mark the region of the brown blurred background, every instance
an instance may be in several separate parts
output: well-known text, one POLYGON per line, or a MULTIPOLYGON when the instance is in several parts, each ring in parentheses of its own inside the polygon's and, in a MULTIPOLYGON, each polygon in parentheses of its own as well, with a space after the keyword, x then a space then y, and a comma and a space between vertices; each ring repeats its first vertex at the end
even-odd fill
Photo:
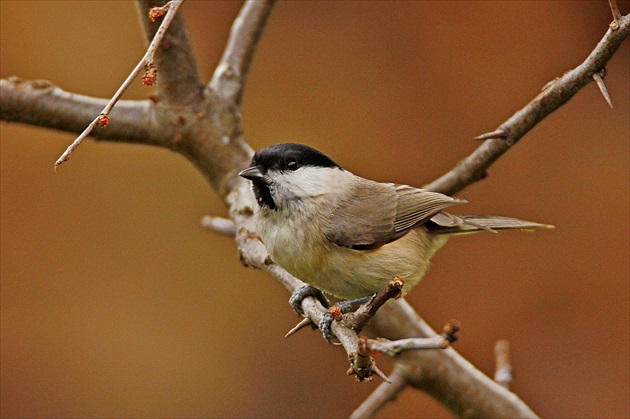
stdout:
MULTIPOLYGON (((204 214, 226 215, 223 205, 188 161, 168 151, 140 146, 86 142, 56 176, 51 166, 75 135, 2 122, 1 128, 1 413, 3 417, 180 417, 347 416, 379 383, 357 383, 345 375, 347 364, 342 350, 325 345, 317 332, 304 331, 285 341, 284 334, 299 320, 287 305, 288 293, 267 275, 241 266, 232 240, 203 231, 199 222, 204 214)), ((280 2, 273 13, 256 54, 242 110, 247 140, 256 148, 287 141, 304 142, 324 151, 355 173, 378 180, 421 185, 442 174, 479 145, 471 138, 492 130, 535 96, 548 81, 581 63, 602 37, 612 18, 607 2, 312 2, 280 2)), ((606 82, 616 108, 610 109, 593 83, 582 90, 566 105, 542 122, 492 168, 489 178, 458 194, 471 202, 457 211, 508 215, 554 224, 557 230, 529 234, 516 232, 455 238, 435 256, 432 271, 409 296, 410 303, 436 328, 452 317, 461 320, 464 330, 456 348, 486 374, 493 374, 493 345, 501 337, 511 341, 515 392, 545 417, 625 417, 629 416, 629 208, 630 42, 626 42, 609 63, 606 82)), ((109 98, 143 54, 144 45, 133 2, 1 1, 1 76, 50 80, 65 90, 109 98)), ((241 2, 188 1, 183 8, 204 81, 210 78, 241 2)), ((408 389, 379 414, 383 417, 448 417, 449 413, 426 395, 408 389)), ((136 83, 124 98, 146 98, 150 91, 136 83)), ((620 2, 622 12, 629 13, 629 2, 620 2)), ((385 357, 379 365, 390 371, 385 357)))

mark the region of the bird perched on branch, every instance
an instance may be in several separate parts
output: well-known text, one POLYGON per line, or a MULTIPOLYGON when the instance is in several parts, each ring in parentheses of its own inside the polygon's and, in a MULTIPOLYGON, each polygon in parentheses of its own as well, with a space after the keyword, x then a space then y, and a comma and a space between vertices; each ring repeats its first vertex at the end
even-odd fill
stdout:
POLYGON ((304 144, 284 143, 265 148, 255 153, 250 167, 240 172, 241 176, 251 181, 259 208, 255 212, 257 232, 274 262, 311 286, 297 291, 292 298, 294 309, 301 314, 301 299, 307 295, 315 295, 323 301, 318 289, 341 299, 356 299, 369 296, 385 286, 393 277, 400 277, 404 282, 403 294, 407 292, 421 280, 434 253, 445 244, 449 236, 502 229, 522 229, 551 228, 552 226, 505 217, 480 215, 453 215, 444 211, 448 207, 467 202, 443 194, 399 184, 377 182, 360 177, 344 169, 323 153, 304 144))

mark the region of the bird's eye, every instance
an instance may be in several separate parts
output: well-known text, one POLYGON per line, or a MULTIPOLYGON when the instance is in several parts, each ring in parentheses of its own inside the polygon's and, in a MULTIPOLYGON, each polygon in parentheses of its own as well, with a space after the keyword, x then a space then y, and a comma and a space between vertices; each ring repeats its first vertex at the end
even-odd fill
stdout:
POLYGON ((292 171, 294 171, 298 169, 298 162, 292 159, 287 162, 287 168, 292 171))

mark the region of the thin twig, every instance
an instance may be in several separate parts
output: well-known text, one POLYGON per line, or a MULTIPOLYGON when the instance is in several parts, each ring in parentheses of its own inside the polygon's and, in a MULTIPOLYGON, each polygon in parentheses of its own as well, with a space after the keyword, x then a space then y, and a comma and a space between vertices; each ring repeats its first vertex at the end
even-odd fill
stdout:
POLYGON ((512 381, 512 369, 509 358, 509 342, 506 340, 498 340, 495 346, 495 369, 494 380, 508 390, 512 381))
POLYGON ((276 0, 248 0, 243 6, 239 14, 232 25, 228 42, 226 48, 209 84, 209 88, 225 98, 240 105, 246 79, 253 57, 254 53, 274 4, 276 0))
MULTIPOLYGON (((152 99, 163 104, 185 107, 193 107, 203 101, 204 86, 199 76, 197 62, 184 19, 183 11, 176 15, 170 25, 168 30, 155 54, 154 61, 159 71, 159 80, 157 84, 157 90, 152 99)), ((148 44, 159 29, 159 25, 153 24, 147 17, 147 13, 150 17, 157 11, 164 13, 166 6, 158 6, 167 2, 164 0, 136 0, 138 13, 148 44)))
POLYGON ((429 337, 400 339, 393 341, 381 338, 375 340, 362 337, 360 341, 360 347, 363 346, 370 352, 378 352, 386 355, 392 357, 396 356, 405 351, 435 349, 445 349, 449 347, 451 343, 456 342, 460 327, 459 322, 455 320, 451 320, 445 325, 443 334, 429 337))
POLYGON ((355 410, 350 416, 350 418, 368 418, 373 416, 382 406, 391 401, 394 400, 407 385, 405 377, 396 369, 389 375, 389 382, 385 382, 378 386, 355 410))
POLYGON ((619 25, 619 21, 622 17, 621 13, 616 0, 608 0, 609 6, 610 6, 613 17, 613 22, 612 22, 610 27, 614 30, 618 29, 619 25))
POLYGON ((385 303, 391 299, 396 299, 400 297, 402 288, 404 283, 401 279, 396 277, 389 282, 386 286, 381 289, 366 303, 362 305, 353 313, 347 314, 343 316, 344 322, 357 332, 360 332, 369 321, 385 303))
POLYGON ((141 73, 141 71, 151 64, 156 51, 165 33, 182 3, 184 0, 172 0, 169 4, 168 10, 153 40, 149 46, 145 54, 101 112, 73 142, 55 163, 54 167, 55 169, 64 162, 69 159, 71 154, 92 131, 99 124, 104 128, 109 120, 109 114, 112 109, 137 76, 141 73))
POLYGON ((235 237, 236 231, 236 226, 234 222, 230 219, 221 217, 209 216, 204 216, 201 220, 202 227, 217 233, 227 236, 235 237))
POLYGON ((429 338, 415 338, 401 339, 394 341, 384 339, 372 340, 371 339, 367 341, 367 348, 371 351, 381 353, 391 357, 395 356, 405 351, 414 350, 439 349, 443 349, 448 346, 448 341, 441 336, 437 336, 429 338))

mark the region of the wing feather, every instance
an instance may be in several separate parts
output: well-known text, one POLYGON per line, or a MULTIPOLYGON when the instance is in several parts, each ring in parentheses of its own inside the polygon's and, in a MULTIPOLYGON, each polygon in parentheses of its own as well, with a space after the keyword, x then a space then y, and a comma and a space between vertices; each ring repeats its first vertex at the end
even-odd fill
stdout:
POLYGON ((381 183, 359 178, 349 191, 338 198, 331 211, 328 227, 325 232, 327 238, 332 242, 341 246, 364 250, 376 248, 402 237, 412 228, 428 220, 445 208, 461 203, 465 201, 449 197, 445 195, 405 185, 400 185, 388 183, 381 183))
POLYGON ((431 222, 427 223, 427 227, 433 234, 444 235, 454 235, 472 233, 483 230, 496 232, 496 230, 509 229, 534 230, 535 229, 550 229, 555 227, 554 226, 509 217, 482 215, 463 215, 459 214, 456 216, 444 213, 441 213, 431 218, 431 222))
POLYGON ((445 208, 462 203, 467 201, 454 198, 438 193, 405 185, 395 185, 395 189, 398 197, 397 212, 396 218, 394 224, 396 231, 401 232, 424 222, 445 208))

